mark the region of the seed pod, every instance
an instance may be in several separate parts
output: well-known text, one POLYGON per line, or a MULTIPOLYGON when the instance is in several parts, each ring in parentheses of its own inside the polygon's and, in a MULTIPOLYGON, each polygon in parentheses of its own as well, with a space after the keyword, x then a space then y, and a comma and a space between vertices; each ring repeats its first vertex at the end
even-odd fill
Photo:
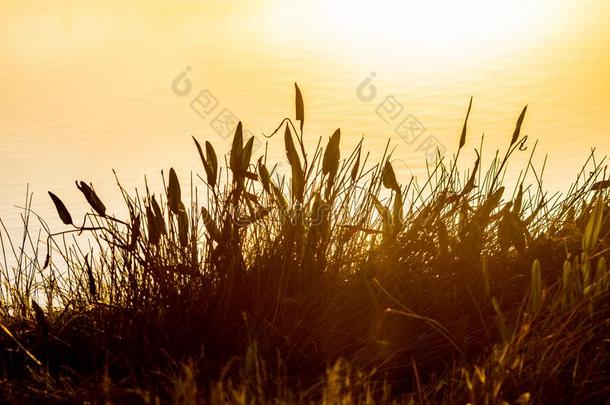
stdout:
POLYGON ((48 193, 52 200, 60 217, 60 218, 65 225, 73 225, 72 217, 64 204, 56 195, 49 191, 48 193))
POLYGON ((334 177, 338 169, 340 157, 340 129, 337 129, 333 134, 330 139, 324 154, 323 163, 323 173, 330 176, 332 178, 334 177))
POLYGON ((178 230, 180 243, 183 247, 187 246, 188 242, 188 235, 189 223, 188 216, 185 209, 183 205, 182 205, 180 210, 177 215, 178 219, 178 230))
POLYGON ((136 249, 138 239, 140 235, 140 215, 138 214, 133 221, 132 225, 131 226, 131 232, 130 243, 128 247, 129 250, 132 251, 136 249))
POLYGON ((399 192, 400 188, 397 182, 395 174, 390 162, 386 160, 385 166, 383 172, 383 185, 387 188, 399 192))
POLYGON ((468 108, 463 127, 460 139, 459 146, 458 150, 462 148, 464 146, 466 138, 467 128, 467 124, 472 105, 473 97, 471 96, 468 108))
POLYGON ((250 163, 251 158, 254 139, 254 137, 251 137, 247 142, 243 149, 242 154, 241 168, 242 174, 246 172, 250 163))
POLYGON ((239 122, 234 136, 231 150, 230 155, 230 168, 233 172, 234 175, 238 175, 241 171, 242 163, 243 137, 242 123, 239 122))
POLYGON ((301 132, 303 131, 304 119, 304 107, 303 98, 300 90, 296 82, 295 85, 295 108, 296 112, 295 116, 296 120, 300 121, 300 128, 301 132))
POLYGON ((522 111, 517 121, 516 125, 511 141, 511 147, 518 139, 520 134, 521 128, 525 115, 528 106, 526 105, 522 111))
POLYGON ((161 233, 154 213, 150 206, 146 206, 146 213, 148 233, 148 241, 154 245, 157 245, 159 242, 161 233))
POLYGON ((181 202, 181 191, 179 181, 175 171, 172 167, 170 170, 168 190, 167 195, 168 193, 168 202, 170 209, 173 213, 177 214, 179 210, 181 202))
POLYGON ((304 183, 305 178, 297 152, 288 126, 286 126, 285 135, 285 145, 287 157, 291 166, 292 172, 291 180, 292 182, 292 199, 298 201, 303 201, 304 183))
POLYGON ((218 163, 216 154, 213 147, 210 142, 206 141, 206 151, 207 163, 206 170, 208 179, 208 183, 211 187, 215 187, 218 174, 218 163), (209 168, 209 172, 207 171, 209 168))
POLYGON ((106 208, 97 195, 93 189, 88 185, 82 181, 78 182, 79 181, 75 182, 77 187, 84 195, 86 199, 90 205, 100 216, 104 217, 105 215, 106 208))
POLYGON ((162 211, 155 198, 153 194, 151 201, 154 214, 155 220, 157 224, 157 228, 158 228, 161 234, 167 234, 166 230, 164 218, 162 211))
POLYGON ((610 188, 610 180, 602 180, 604 181, 599 181, 593 184, 591 188, 591 190, 602 190, 608 188, 610 188))

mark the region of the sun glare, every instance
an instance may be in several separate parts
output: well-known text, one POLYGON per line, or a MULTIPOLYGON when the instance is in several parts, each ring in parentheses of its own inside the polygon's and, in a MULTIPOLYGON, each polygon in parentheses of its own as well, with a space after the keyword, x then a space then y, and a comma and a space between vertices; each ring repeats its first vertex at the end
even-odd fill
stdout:
POLYGON ((428 53, 436 53, 446 57, 465 50, 479 49, 486 52, 513 47, 523 48, 544 37, 557 22, 563 11, 561 4, 554 4, 547 0, 534 1, 522 0, 447 0, 413 1, 390 0, 360 1, 340 0, 334 1, 315 0, 301 3, 297 7, 292 3, 277 3, 269 11, 275 36, 281 38, 277 32, 278 27, 291 38, 300 37, 310 40, 315 36, 329 46, 337 45, 337 41, 350 44, 350 51, 358 49, 358 45, 370 51, 398 53, 414 49, 428 53))

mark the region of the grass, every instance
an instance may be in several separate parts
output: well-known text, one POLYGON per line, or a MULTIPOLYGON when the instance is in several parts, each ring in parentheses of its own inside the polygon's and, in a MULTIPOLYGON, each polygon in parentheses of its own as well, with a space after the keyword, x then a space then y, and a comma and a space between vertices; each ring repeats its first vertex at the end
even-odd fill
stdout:
POLYGON ((373 165, 360 144, 347 156, 341 156, 340 131, 308 153, 303 135, 303 100, 297 86, 296 122, 286 117, 274 133, 283 133, 290 176, 278 177, 266 156, 252 157, 253 139, 244 141, 240 123, 224 166, 211 144, 195 142, 203 166, 201 178, 191 184, 189 202, 173 168, 164 180, 164 192, 123 193, 129 216, 125 220, 110 216, 91 185, 76 183, 93 210, 81 221, 75 221, 59 197, 49 192, 66 229, 53 234, 39 217, 49 236, 31 234, 29 224, 34 216, 29 201, 23 217, 25 233, 18 243, 0 232, 5 261, 0 267, 0 398, 12 402, 52 401, 218 403, 476 403, 603 403, 610 394, 610 283, 607 262, 610 249, 609 186, 603 160, 598 162, 592 154, 566 196, 546 194, 530 157, 512 194, 501 185, 512 155, 526 150, 527 137, 521 136, 522 112, 504 155, 497 154, 485 169, 479 158, 469 172, 461 174, 457 164, 466 139, 468 114, 456 153, 450 161, 438 156, 424 183, 400 183, 393 170, 390 152, 373 165), (89 234, 88 243, 75 243, 75 234, 89 234))

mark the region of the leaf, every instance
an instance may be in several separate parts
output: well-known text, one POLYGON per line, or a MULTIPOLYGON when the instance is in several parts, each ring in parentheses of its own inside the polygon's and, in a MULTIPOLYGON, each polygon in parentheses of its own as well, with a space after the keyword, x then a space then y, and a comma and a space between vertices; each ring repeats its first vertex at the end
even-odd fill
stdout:
POLYGON ((202 215, 205 227, 208 232, 210 239, 219 243, 221 242, 221 234, 208 210, 204 207, 202 207, 201 210, 202 215))
POLYGON ((210 186, 214 187, 216 183, 216 170, 217 163, 215 154, 212 149, 213 154, 214 162, 210 161, 210 155, 208 147, 209 143, 206 140, 206 154, 208 155, 207 160, 199 143, 193 135, 193 139, 195 143, 207 177, 207 181, 210 186))
POLYGON ((480 156, 479 152, 475 150, 476 154, 477 154, 477 158, 470 176, 466 184, 460 194, 460 196, 465 196, 469 194, 476 186, 475 185, 475 180, 477 173, 478 168, 480 161, 480 156))
POLYGON ((132 225, 131 226, 131 232, 130 243, 128 247, 129 251, 134 251, 137 245, 137 242, 140 236, 140 215, 138 214, 133 221, 132 225))
POLYGON ((46 338, 48 338, 49 332, 49 328, 48 323, 43 310, 36 302, 33 298, 32 300, 32 308, 34 311, 37 324, 37 328, 40 334, 46 338))
POLYGON ((100 216, 104 217, 105 215, 106 208, 97 195, 93 189, 88 185, 82 181, 78 182, 79 181, 75 182, 77 187, 84 195, 86 199, 90 205, 100 216))
POLYGON ((243 136, 242 125, 241 120, 238 124, 233 140, 232 146, 230 154, 230 169, 233 171, 234 175, 238 175, 241 171, 242 158, 243 142, 243 136))
POLYGON ((287 158, 291 166, 296 165, 300 165, 300 160, 297 153, 292 137, 290 130, 288 125, 286 125, 284 136, 285 146, 285 150, 287 158))
POLYGON ((378 199, 374 194, 370 194, 373 204, 382 218, 383 229, 383 233, 386 234, 390 233, 392 223, 392 219, 391 215, 389 211, 378 199))
POLYGON ((526 105, 522 111, 517 121, 516 125, 511 141, 511 147, 518 139, 520 134, 521 128, 525 115, 528 106, 526 105))
POLYGON ((473 97, 471 96, 468 108, 463 127, 460 139, 459 146, 458 150, 462 148, 464 146, 466 138, 467 128, 467 124, 472 105, 473 97))
POLYGON ((386 161, 383 172, 383 184, 385 188, 391 189, 397 192, 400 192, 400 188, 397 182, 395 174, 391 164, 389 161, 386 161))
POLYGON ((598 199, 594 209, 588 221, 583 234, 582 243, 582 248, 584 252, 590 253, 596 245, 601 231, 602 225, 603 214, 604 206, 604 201, 601 196, 598 199))
POLYGON ((503 251, 510 249, 510 243, 511 239, 510 234, 510 222, 509 215, 510 213, 505 211, 503 215, 498 223, 498 243, 503 251))
POLYGON ((215 187, 218 173, 218 163, 216 154, 210 142, 206 141, 206 154, 207 160, 206 171, 208 180, 208 184, 212 187, 215 187))
POLYGON ((160 230, 158 226, 158 222, 153 211, 150 206, 146 206, 146 213, 148 233, 148 241, 154 245, 157 245, 159 242, 161 234, 160 230))
POLYGON ((330 139, 324 154, 323 161, 323 173, 326 175, 330 175, 331 178, 334 177, 338 169, 340 156, 340 129, 337 129, 333 134, 330 139))
POLYGON ((401 230, 402 226, 403 216, 403 201, 402 194, 399 189, 396 193, 393 208, 393 212, 392 217, 394 221, 393 225, 394 229, 393 229, 396 234, 401 230))
POLYGON ((193 135, 192 137, 195 143, 201 160, 204 167, 205 168, 207 164, 206 161, 203 151, 199 143, 195 137, 193 135))
POLYGON ((302 134, 304 122, 304 107, 303 98, 300 90, 296 82, 295 85, 295 102, 296 116, 296 120, 300 121, 300 128, 302 134))
POLYGON ((243 149, 242 154, 241 168, 242 172, 246 172, 250 163, 250 159, 251 159, 254 137, 251 137, 247 142, 243 149))
POLYGON ((302 201, 304 189, 304 175, 296 149, 288 126, 287 124, 284 137, 285 139, 285 145, 287 157, 292 169, 292 174, 291 178, 292 184, 292 199, 298 201, 302 201))
POLYGON ((73 225, 72 217, 64 204, 56 195, 49 191, 48 193, 52 200, 55 206, 60 218, 65 225, 73 225))
POLYGON ((179 181, 175 171, 172 167, 169 174, 168 197, 168 204, 170 209, 173 213, 177 214, 179 210, 181 202, 181 191, 179 181))
POLYGON ((292 173, 291 177, 292 185, 292 196, 293 200, 300 201, 302 202, 303 198, 304 190, 304 174, 299 164, 292 166, 292 173))
POLYGON ((386 215, 388 210, 387 209, 379 200, 375 195, 371 194, 370 194, 373 204, 377 210, 379 214, 383 216, 386 215))
POLYGON ((152 200, 151 200, 155 218, 156 223, 159 230, 161 234, 166 234, 166 230, 164 218, 162 211, 155 198, 153 194, 152 199, 152 200))
POLYGON ((519 253, 523 253, 525 251, 526 241, 526 233, 527 229, 521 220, 518 215, 513 212, 508 212, 509 225, 510 237, 513 244, 519 253))
POLYGON ((478 209, 476 214, 480 219, 487 220, 493 210, 497 207, 500 202, 504 192, 505 188, 503 186, 499 188, 485 200, 485 202, 478 209))
POLYGON ((604 190, 602 189, 610 188, 610 180, 602 180, 604 181, 599 181, 592 185, 591 190, 604 190))
POLYGON ((513 206, 513 213, 517 215, 517 217, 519 217, 521 212, 523 196, 523 184, 520 184, 518 193, 515 199, 513 206))
POLYGON ((258 180, 258 176, 253 172, 249 171, 245 171, 243 174, 245 177, 251 180, 256 181, 258 180))
POLYGON ((281 190, 274 184, 276 183, 271 182, 270 185, 271 191, 272 191, 276 201, 276 203, 280 205, 281 213, 282 214, 286 213, 288 206, 286 199, 283 194, 281 190))
POLYGON ((261 162, 262 157, 258 162, 258 171, 260 180, 263 186, 263 188, 268 194, 270 190, 269 185, 271 180, 270 177, 269 173, 265 165, 261 162))
POLYGON ((178 231, 180 243, 183 247, 187 246, 188 242, 188 236, 189 222, 187 213, 183 205, 177 215, 178 219, 178 231))

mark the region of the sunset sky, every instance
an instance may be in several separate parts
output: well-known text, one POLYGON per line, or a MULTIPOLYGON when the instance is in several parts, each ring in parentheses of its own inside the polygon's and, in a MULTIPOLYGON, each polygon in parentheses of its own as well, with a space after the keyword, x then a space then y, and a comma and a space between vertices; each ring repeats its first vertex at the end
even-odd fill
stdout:
MULTIPOLYGON (((72 185, 75 178, 91 181, 107 198, 118 198, 111 169, 130 187, 143 187, 145 173, 154 185, 160 171, 174 165, 184 177, 201 168, 190 135, 211 141, 223 151, 229 141, 212 127, 216 115, 227 109, 263 142, 262 131, 270 132, 283 117, 293 115, 293 82, 298 82, 304 94, 307 118, 306 137, 313 147, 319 136, 325 139, 340 126, 346 148, 364 136, 365 148, 379 155, 389 138, 395 148, 396 172, 405 177, 423 172, 426 158, 418 146, 426 139, 436 139, 447 154, 454 153, 469 97, 474 96, 465 161, 471 161, 485 132, 487 151, 505 147, 522 106, 529 105, 524 131, 539 143, 539 156, 549 155, 546 179, 551 187, 564 190, 591 148, 597 146, 600 156, 610 151, 610 27, 607 23, 610 4, 604 0, 526 1, 441 0, 427 1, 224 1, 181 1, 170 3, 158 1, 124 2, 3 2, 0 6, 0 138, 0 169, 4 174, 1 189, 0 215, 11 215, 24 198, 26 183, 37 196, 52 188, 63 193, 67 201, 82 204, 72 185), (403 108, 398 120, 411 115, 426 129, 418 140, 408 144, 396 131, 397 121, 385 122, 377 107, 389 96, 403 108), (190 103, 205 89, 218 101, 217 109, 205 118, 195 112, 190 103), (189 66, 190 94, 178 97, 172 90, 172 81, 189 66), (376 90, 376 99, 363 102, 356 90, 368 77, 376 90)), ((280 140, 270 140, 269 153, 284 156, 280 140)), ((52 208, 46 200, 37 206, 42 213, 52 208)))

